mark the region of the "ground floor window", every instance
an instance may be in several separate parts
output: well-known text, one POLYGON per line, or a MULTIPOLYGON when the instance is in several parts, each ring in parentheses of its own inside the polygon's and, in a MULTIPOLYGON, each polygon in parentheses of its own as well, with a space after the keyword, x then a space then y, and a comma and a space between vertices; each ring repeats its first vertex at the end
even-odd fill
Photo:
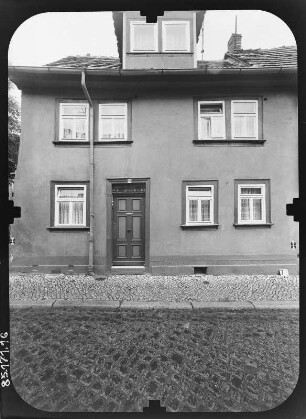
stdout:
POLYGON ((51 182, 51 226, 56 227, 75 227, 75 228, 88 226, 88 186, 87 182, 51 182))
POLYGON ((235 183, 236 192, 235 205, 235 222, 238 224, 264 224, 270 222, 270 184, 269 180, 236 180, 235 183))
POLYGON ((217 181, 200 181, 183 181, 183 225, 190 226, 198 226, 213 225, 217 223, 217 181))

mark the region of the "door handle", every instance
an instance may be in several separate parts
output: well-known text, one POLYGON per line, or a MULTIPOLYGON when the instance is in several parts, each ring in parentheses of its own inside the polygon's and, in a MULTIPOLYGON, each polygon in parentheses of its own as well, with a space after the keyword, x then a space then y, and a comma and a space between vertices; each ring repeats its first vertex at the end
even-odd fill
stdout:
POLYGON ((127 231, 132 231, 132 229, 127 229, 127 231))

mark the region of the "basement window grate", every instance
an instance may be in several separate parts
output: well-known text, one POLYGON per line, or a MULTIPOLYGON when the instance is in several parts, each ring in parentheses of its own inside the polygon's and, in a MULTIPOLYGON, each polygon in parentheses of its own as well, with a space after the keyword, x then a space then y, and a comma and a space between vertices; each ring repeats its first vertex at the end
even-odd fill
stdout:
POLYGON ((207 273, 207 267, 197 266, 198 267, 194 267, 194 274, 202 274, 206 275, 207 273))

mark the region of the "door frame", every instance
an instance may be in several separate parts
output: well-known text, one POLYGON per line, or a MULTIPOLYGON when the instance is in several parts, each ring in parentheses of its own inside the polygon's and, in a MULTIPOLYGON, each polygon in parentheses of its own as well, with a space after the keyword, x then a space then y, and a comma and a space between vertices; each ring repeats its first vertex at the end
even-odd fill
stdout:
POLYGON ((145 264, 144 262, 145 271, 148 272, 150 268, 150 258, 149 254, 150 248, 150 178, 108 178, 106 184, 106 271, 110 272, 113 265, 113 248, 112 225, 112 205, 113 197, 112 190, 113 184, 117 184, 119 183, 123 184, 144 183, 146 187, 145 196, 145 204, 144 208, 145 214, 145 230, 144 234, 145 246, 145 264))

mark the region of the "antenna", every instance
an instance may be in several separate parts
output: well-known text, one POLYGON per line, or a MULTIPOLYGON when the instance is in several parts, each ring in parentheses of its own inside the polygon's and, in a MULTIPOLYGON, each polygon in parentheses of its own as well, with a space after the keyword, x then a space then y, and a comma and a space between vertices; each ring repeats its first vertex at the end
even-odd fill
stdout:
POLYGON ((237 14, 235 17, 235 34, 237 34, 237 14))

